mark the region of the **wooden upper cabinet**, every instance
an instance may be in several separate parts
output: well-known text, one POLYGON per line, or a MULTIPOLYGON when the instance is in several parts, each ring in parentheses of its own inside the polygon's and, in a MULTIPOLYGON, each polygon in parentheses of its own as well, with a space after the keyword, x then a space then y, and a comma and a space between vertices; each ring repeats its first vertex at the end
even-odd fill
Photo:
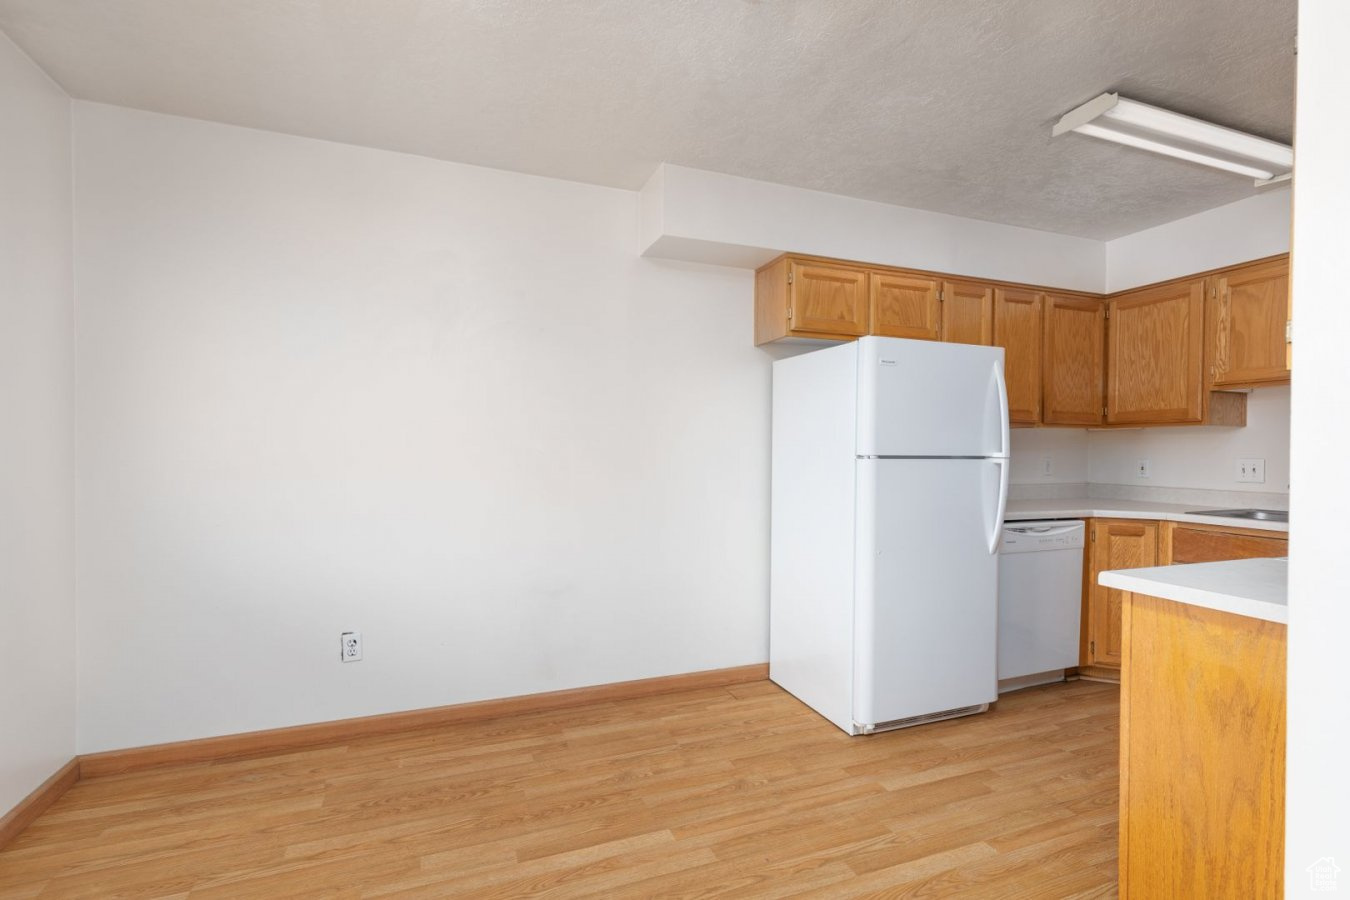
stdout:
POLYGON ((863 270, 810 262, 791 261, 788 274, 789 318, 793 330, 832 335, 859 336, 868 333, 868 312, 866 300, 866 274, 863 270))
POLYGON ((1088 657, 1084 664, 1119 667, 1122 659, 1122 612, 1123 592, 1099 585, 1097 576, 1104 571, 1157 565, 1158 523, 1153 521, 1095 519, 1090 522, 1090 578, 1087 615, 1088 629, 1088 657))
POLYGON ((786 337, 851 339, 868 333, 867 271, 863 268, 789 257, 781 257, 756 272, 755 325, 755 342, 760 344, 786 337))
POLYGON ((903 338, 936 340, 940 337, 939 299, 940 281, 922 276, 880 271, 868 271, 868 282, 871 334, 903 338))
POLYGON ((941 326, 940 333, 942 341, 984 345, 993 345, 993 289, 988 285, 976 282, 956 281, 944 281, 942 285, 941 306, 941 326))
POLYGON ((1209 379, 1212 386, 1248 386, 1287 382, 1290 378, 1287 362, 1286 327, 1289 299, 1289 268, 1287 258, 1224 272, 1210 278, 1210 299, 1207 316, 1208 345, 1210 354, 1209 379))
POLYGON ((1099 300, 1046 294, 1043 301, 1043 404, 1042 421, 1048 425, 1070 425, 1089 426, 1101 424, 1103 417, 1103 392, 1105 324, 1105 305, 1099 300))
POLYGON ((994 343, 1005 350, 1005 370, 1011 424, 1038 425, 1041 420, 1042 397, 1043 323, 1043 294, 1028 290, 999 288, 994 291, 994 343))
POLYGON ((1197 280, 1148 288, 1120 295, 1108 301, 1108 355, 1106 403, 1106 421, 1111 424, 1161 424, 1201 422, 1205 414, 1203 375, 1203 342, 1204 280, 1197 280))

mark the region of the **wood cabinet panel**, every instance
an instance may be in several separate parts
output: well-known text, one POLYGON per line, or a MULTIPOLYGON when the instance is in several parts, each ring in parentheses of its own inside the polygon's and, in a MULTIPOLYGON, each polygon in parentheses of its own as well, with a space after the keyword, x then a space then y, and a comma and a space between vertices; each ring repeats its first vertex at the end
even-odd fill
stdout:
POLYGON ((1108 301, 1106 421, 1113 424, 1156 424, 1200 422, 1204 413, 1203 354, 1204 280, 1199 280, 1130 292, 1108 301))
POLYGON ((1010 421, 1015 424, 1033 425, 1041 422, 1043 345, 1044 339, 1043 294, 1034 291, 999 288, 994 291, 994 343, 1005 350, 1005 371, 1009 404, 1010 421))
POLYGON ((1121 702, 1121 753, 1119 889, 1121 898, 1194 897, 1279 898, 1283 896, 1287 626, 1136 594, 1126 594, 1121 702))
POLYGON ((1223 272, 1210 279, 1210 301, 1207 316, 1207 339, 1210 355, 1210 382, 1215 386, 1245 386, 1287 382, 1290 376, 1287 366, 1287 347, 1285 338, 1289 299, 1289 269, 1287 259, 1223 272))
POLYGON ((1043 343, 1043 423, 1059 425, 1097 425, 1102 422, 1105 324, 1105 306, 1101 301, 1046 294, 1043 303, 1044 336, 1043 343))
POLYGON ((1157 565, 1158 523, 1153 521, 1094 519, 1089 523, 1090 553, 1090 574, 1087 617, 1088 655, 1083 664, 1119 668, 1122 657, 1122 607, 1124 592, 1098 585, 1098 575, 1104 571, 1157 565))
POLYGON ((787 259, 781 258, 757 270, 755 276, 754 321, 754 339, 757 346, 785 337, 789 333, 790 324, 787 317, 788 302, 787 259))
POLYGON ((938 340, 940 335, 940 309, 939 298, 940 282, 936 279, 890 272, 870 271, 868 275, 871 333, 902 338, 938 340))
POLYGON ((818 338, 842 340, 852 339, 867 333, 868 321, 867 273, 864 268, 783 256, 755 271, 755 343, 759 345, 785 338, 818 338))
POLYGON ((942 341, 984 345, 991 345, 993 341, 993 289, 988 285, 975 282, 957 281, 944 281, 942 285, 940 334, 942 341))
POLYGON ((868 333, 868 311, 866 299, 866 271, 859 269, 794 260, 789 263, 789 303, 788 316, 792 330, 820 334, 856 337, 868 333))
POLYGON ((1160 552, 1160 565, 1197 563, 1240 559, 1282 557, 1288 554, 1288 539, 1283 533, 1242 529, 1234 529, 1185 523, 1165 523, 1160 552))

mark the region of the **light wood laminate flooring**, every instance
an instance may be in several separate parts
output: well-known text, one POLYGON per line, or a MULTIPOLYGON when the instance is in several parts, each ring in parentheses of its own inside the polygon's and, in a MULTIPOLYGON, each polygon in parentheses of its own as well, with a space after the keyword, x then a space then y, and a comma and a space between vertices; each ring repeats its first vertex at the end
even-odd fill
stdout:
POLYGON ((278 755, 107 776, 81 781, 0 854, 0 898, 571 897, 1115 897, 1118 801, 1118 688, 1084 680, 1008 694, 987 714, 868 737, 849 738, 768 681, 357 740, 278 755))

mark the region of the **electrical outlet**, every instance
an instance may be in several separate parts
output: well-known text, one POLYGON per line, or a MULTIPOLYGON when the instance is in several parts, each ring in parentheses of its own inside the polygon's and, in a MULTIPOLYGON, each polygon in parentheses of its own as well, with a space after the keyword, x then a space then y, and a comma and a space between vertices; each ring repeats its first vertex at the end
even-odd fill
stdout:
POLYGON ((1136 466, 1136 477, 1142 479, 1147 479, 1151 477, 1151 460, 1147 459, 1138 459, 1136 466))
POLYGON ((1040 461, 1040 474, 1045 477, 1053 476, 1053 459, 1049 456, 1043 456, 1040 461))
POLYGON ((341 662, 353 662, 362 660, 362 641, 360 632, 343 632, 341 636, 341 662))
POLYGON ((1265 460, 1261 458, 1238 458, 1236 462, 1236 480, 1240 482, 1265 483, 1265 460))

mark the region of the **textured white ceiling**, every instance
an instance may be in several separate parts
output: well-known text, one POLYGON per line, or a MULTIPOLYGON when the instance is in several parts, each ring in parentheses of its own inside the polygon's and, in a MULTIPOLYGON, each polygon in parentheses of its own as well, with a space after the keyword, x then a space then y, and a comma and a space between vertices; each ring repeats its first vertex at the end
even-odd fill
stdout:
POLYGON ((1075 135, 1049 138, 1057 116, 1106 89, 1285 142, 1293 130, 1295 0, 543 0, 0 0, 0 26, 70 93, 78 98, 624 188, 638 188, 661 161, 909 206, 1096 238, 1109 238, 1248 196, 1255 190, 1249 180, 1075 135))

